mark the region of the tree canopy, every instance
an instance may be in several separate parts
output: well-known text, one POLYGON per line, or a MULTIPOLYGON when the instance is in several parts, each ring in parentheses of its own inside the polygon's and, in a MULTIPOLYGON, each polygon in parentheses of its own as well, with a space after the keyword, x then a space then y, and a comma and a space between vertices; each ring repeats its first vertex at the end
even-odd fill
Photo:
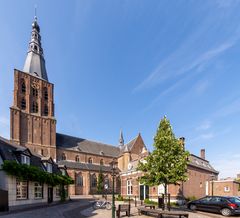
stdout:
POLYGON ((157 132, 154 138, 154 142, 153 146, 154 146, 153 152, 148 155, 145 159, 139 162, 138 166, 138 170, 144 172, 144 175, 139 179, 141 183, 152 186, 157 185, 163 184, 165 187, 165 194, 166 192, 166 186, 169 184, 177 184, 181 181, 186 181, 187 177, 186 170, 187 172, 187 167, 189 152, 185 151, 184 147, 179 139, 176 138, 173 132, 172 128, 168 119, 165 116, 160 122, 157 132))

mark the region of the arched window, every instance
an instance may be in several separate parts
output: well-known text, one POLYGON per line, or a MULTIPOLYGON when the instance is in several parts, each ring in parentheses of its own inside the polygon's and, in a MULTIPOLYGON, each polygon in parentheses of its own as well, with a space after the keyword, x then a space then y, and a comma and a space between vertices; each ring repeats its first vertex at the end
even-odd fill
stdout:
POLYGON ((66 156, 64 152, 62 155, 62 160, 66 160, 66 156))
POLYGON ((80 159, 78 155, 76 155, 75 160, 76 162, 80 162, 80 159))
POLYGON ((45 103, 44 108, 44 115, 47 116, 48 116, 48 107, 45 103))
POLYGON ((47 102, 48 98, 48 91, 46 87, 44 89, 44 98, 47 102))
POLYGON ((92 174, 90 178, 91 178, 91 187, 96 187, 97 185, 97 178, 95 174, 92 174))
POLYGON ((83 184, 83 177, 81 173, 77 173, 79 174, 76 174, 76 184, 77 186, 81 186, 82 188, 83 184))
POLYGON ((26 81, 22 80, 21 85, 21 92, 25 94, 26 92, 26 87, 25 82, 26 81))
POLYGON ((34 113, 38 113, 38 103, 34 101, 33 100, 32 107, 32 112, 34 113))
POLYGON ((21 109, 24 110, 26 109, 26 102, 25 98, 22 98, 21 103, 21 109))
POLYGON ((104 164, 103 159, 100 160, 100 165, 103 166, 104 164))
POLYGON ((92 158, 90 157, 89 156, 88 163, 92 164, 92 158))
POLYGON ((32 88, 32 94, 34 97, 38 97, 38 90, 36 88, 32 88))
POLYGON ((35 44, 34 49, 36 52, 38 49, 38 48, 35 44))

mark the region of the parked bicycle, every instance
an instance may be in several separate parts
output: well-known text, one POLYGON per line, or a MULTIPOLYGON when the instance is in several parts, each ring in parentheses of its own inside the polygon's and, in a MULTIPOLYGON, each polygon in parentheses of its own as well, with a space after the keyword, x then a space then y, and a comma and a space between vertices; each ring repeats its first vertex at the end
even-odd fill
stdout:
POLYGON ((105 201, 98 201, 94 203, 93 208, 96 209, 105 209, 105 208, 109 210, 112 208, 112 204, 108 201, 104 200, 105 201))

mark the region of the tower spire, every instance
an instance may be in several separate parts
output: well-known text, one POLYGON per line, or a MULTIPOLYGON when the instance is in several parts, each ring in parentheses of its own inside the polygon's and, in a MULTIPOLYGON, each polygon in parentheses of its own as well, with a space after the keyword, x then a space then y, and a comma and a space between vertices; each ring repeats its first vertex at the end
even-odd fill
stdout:
POLYGON ((48 81, 47 71, 46 71, 44 55, 43 54, 43 50, 41 44, 40 28, 37 21, 36 10, 36 5, 35 8, 35 13, 34 20, 32 24, 31 41, 30 39, 27 55, 24 66, 23 71, 28 73, 45 80, 48 81))
POLYGON ((119 144, 120 147, 123 147, 124 145, 123 133, 121 129, 120 131, 119 144))

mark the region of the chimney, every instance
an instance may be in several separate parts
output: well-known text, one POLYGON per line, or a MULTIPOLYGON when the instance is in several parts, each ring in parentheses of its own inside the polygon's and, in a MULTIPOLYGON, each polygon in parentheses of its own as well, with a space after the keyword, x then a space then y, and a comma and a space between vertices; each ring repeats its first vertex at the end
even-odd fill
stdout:
POLYGON ((201 149, 200 156, 202 159, 205 159, 205 149, 201 149))
POLYGON ((179 138, 180 144, 182 147, 184 151, 185 148, 185 138, 183 137, 181 137, 179 138))

